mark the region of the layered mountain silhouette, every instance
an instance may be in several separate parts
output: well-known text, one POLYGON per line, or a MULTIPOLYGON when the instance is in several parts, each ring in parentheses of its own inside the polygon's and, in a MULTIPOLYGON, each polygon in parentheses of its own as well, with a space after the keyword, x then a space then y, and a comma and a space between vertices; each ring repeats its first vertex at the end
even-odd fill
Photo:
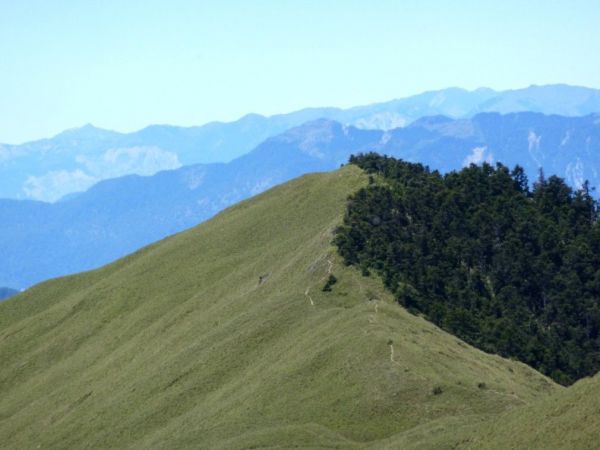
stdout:
POLYGON ((423 118, 406 127, 387 131, 362 129, 323 119, 310 122, 268 139, 249 153, 230 162, 188 166, 147 176, 127 176, 101 182, 84 193, 54 204, 30 201, 0 200, 0 254, 0 284, 22 288, 48 278, 89 269, 102 265, 152 242, 202 222, 228 206, 305 173, 331 170, 347 162, 349 156, 360 152, 375 151, 411 161, 421 162, 441 171, 458 169, 468 164, 499 161, 507 165, 522 164, 533 182, 541 166, 547 173, 565 177, 575 188, 588 178, 592 185, 600 185, 600 116, 572 117, 548 116, 537 113, 516 113, 512 114, 482 113, 470 119, 455 120, 442 116, 423 118))
POLYGON ((154 125, 133 133, 120 133, 99 129, 90 125, 66 131, 52 138, 19 145, 0 145, 0 198, 28 199, 54 202, 72 193, 84 191, 99 181, 130 174, 153 175, 159 171, 175 169, 181 166, 201 163, 228 162, 249 152, 264 140, 308 121, 324 118, 360 128, 387 130, 405 126, 424 116, 443 115, 452 118, 469 118, 481 112, 511 112, 528 111, 569 116, 580 116, 600 111, 600 90, 562 85, 548 85, 501 92, 483 88, 472 91, 456 88, 433 91, 406 98, 347 109, 331 108, 310 108, 290 113, 266 117, 252 113, 232 123, 215 122, 196 127, 180 127, 165 125, 154 125))

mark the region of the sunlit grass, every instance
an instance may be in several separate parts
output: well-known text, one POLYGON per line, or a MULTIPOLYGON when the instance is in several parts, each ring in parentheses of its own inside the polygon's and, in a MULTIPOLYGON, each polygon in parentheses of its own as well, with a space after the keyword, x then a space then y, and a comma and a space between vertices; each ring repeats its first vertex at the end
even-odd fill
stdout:
POLYGON ((395 304, 375 277, 363 277, 357 270, 343 266, 331 245, 332 231, 341 219, 347 196, 367 182, 357 167, 346 167, 337 172, 304 176, 231 208, 201 226, 162 241, 102 269, 44 283, 0 305, 0 447, 11 448, 344 448, 450 445, 457 442, 473 443, 472 430, 485 430, 495 440, 484 421, 503 413, 529 411, 527 406, 564 390, 527 366, 476 350, 395 304), (337 280, 328 293, 321 290, 332 273, 337 280))

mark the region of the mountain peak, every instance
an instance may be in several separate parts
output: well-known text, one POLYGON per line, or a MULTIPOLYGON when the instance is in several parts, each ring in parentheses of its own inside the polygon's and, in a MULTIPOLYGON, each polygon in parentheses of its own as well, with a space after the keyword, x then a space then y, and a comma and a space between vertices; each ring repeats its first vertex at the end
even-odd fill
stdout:
POLYGON ((260 114, 256 113, 248 113, 241 117, 238 121, 241 122, 253 121, 264 120, 266 119, 266 117, 260 114))
POLYGON ((90 123, 88 123, 82 126, 72 128, 64 131, 55 136, 55 138, 82 139, 103 139, 103 138, 115 136, 121 134, 114 131, 105 129, 99 128, 90 123))

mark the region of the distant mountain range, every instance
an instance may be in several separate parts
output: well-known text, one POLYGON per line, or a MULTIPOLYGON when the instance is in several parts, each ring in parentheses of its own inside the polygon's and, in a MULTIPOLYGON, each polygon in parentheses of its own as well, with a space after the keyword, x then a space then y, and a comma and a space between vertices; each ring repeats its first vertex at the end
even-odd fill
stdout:
POLYGON ((588 178, 593 185, 600 186, 600 115, 577 117, 548 116, 529 112, 503 115, 496 113, 481 113, 470 119, 453 119, 437 116, 420 119, 405 127, 386 131, 361 129, 325 119, 309 122, 268 139, 249 153, 230 162, 187 166, 149 176, 131 175, 100 182, 87 191, 54 204, 32 201, 0 200, 0 284, 24 288, 44 279, 97 267, 164 237, 195 225, 237 202, 307 172, 326 171, 339 167, 352 153, 376 151, 412 161, 422 162, 442 171, 453 170, 472 163, 500 161, 508 165, 520 164, 524 166, 531 180, 536 177, 540 166, 549 174, 555 173, 566 178, 575 187, 588 178))
POLYGON ((17 294, 19 291, 6 287, 0 287, 0 301, 8 298, 12 296, 17 294))
POLYGON ((402 99, 347 109, 331 108, 310 108, 290 113, 266 117, 252 113, 232 123, 215 122, 196 127, 180 127, 165 125, 154 125, 133 133, 124 134, 95 128, 91 125, 66 131, 52 138, 19 145, 0 145, 0 198, 25 199, 53 202, 71 194, 84 191, 99 181, 131 174, 152 175, 162 170, 173 170, 185 165, 227 162, 245 154, 267 139, 308 121, 324 118, 363 129, 388 130, 406 126, 424 116, 442 115, 452 118, 469 118, 481 112, 498 112, 503 113, 528 111, 569 116, 580 116, 600 111, 600 90, 562 85, 547 85, 500 92, 485 88, 472 91, 456 88, 433 91, 402 99))

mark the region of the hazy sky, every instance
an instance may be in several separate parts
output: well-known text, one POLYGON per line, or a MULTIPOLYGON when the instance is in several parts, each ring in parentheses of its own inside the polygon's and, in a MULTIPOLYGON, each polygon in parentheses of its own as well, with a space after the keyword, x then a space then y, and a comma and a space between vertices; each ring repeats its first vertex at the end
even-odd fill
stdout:
POLYGON ((128 132, 156 122, 195 126, 212 120, 233 120, 250 111, 266 114, 286 112, 308 106, 349 106, 387 100, 452 85, 472 89, 483 85, 499 89, 558 82, 600 88, 600 2, 596 0, 543 1, 505 0, 484 1, 288 0, 239 1, 27 0, 0 0, 0 142, 15 143, 52 135, 62 130, 91 122, 97 126, 128 132))

